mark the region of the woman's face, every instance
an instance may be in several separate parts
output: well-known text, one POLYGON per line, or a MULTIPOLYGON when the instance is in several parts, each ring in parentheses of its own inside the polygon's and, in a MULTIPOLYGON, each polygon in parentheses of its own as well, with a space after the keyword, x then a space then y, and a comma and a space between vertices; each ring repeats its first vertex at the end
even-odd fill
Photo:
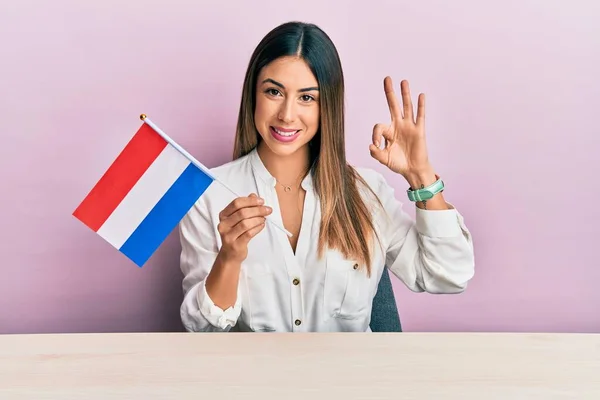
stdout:
POLYGON ((265 144, 271 152, 281 156, 289 155, 306 146, 318 131, 320 121, 319 96, 318 83, 305 61, 296 57, 283 57, 275 60, 263 68, 258 77, 256 92, 255 125, 265 144))

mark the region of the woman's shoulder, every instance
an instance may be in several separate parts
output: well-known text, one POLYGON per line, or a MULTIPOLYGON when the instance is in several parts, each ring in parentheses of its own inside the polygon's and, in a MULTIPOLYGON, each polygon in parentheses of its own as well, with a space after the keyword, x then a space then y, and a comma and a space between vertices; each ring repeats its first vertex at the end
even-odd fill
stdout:
POLYGON ((359 166, 353 166, 353 167, 362 180, 369 186, 369 188, 379 196, 387 193, 390 188, 390 186, 382 173, 372 168, 365 167, 359 166))
POLYGON ((390 178, 386 178, 385 173, 376 170, 372 168, 360 167, 354 167, 357 173, 363 181, 358 183, 359 190, 363 199, 377 220, 381 222, 386 226, 390 221, 389 217, 397 214, 397 210, 403 207, 403 202, 399 200, 395 187, 395 183, 400 183, 401 179, 395 180, 396 174, 391 172, 390 178), (394 185, 389 183, 392 178, 394 185))
POLYGON ((238 177, 242 174, 250 172, 251 167, 248 161, 249 161, 250 154, 246 155, 238 158, 218 165, 209 169, 214 176, 219 178, 238 177))

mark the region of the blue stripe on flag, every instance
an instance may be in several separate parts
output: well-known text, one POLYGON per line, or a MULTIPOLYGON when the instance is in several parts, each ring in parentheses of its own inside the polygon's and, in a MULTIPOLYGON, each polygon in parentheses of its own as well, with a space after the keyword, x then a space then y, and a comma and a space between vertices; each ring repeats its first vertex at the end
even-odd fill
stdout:
POLYGON ((122 246, 119 250, 140 267, 145 263, 177 225, 198 199, 212 183, 213 179, 191 163, 173 184, 122 246))

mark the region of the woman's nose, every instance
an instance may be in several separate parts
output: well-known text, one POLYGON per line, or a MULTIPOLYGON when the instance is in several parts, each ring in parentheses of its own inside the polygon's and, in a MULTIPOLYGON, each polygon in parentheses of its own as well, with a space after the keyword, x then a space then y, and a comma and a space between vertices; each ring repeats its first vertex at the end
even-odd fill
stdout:
POLYGON ((295 111, 293 102, 289 101, 285 101, 280 108, 278 117, 282 122, 289 123, 293 122, 295 119, 295 111))

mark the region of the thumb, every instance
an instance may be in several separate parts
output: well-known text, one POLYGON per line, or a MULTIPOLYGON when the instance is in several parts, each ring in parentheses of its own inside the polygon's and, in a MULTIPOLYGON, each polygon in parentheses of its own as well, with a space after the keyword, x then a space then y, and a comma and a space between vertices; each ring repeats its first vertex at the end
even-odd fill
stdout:
POLYGON ((386 149, 381 149, 373 144, 372 143, 369 147, 371 156, 381 163, 385 165, 387 160, 387 153, 386 149))
POLYGON ((387 126, 383 124, 377 123, 373 128, 372 139, 372 143, 376 145, 374 146, 380 147, 383 141, 382 139, 384 136, 384 132, 387 130, 387 126))

